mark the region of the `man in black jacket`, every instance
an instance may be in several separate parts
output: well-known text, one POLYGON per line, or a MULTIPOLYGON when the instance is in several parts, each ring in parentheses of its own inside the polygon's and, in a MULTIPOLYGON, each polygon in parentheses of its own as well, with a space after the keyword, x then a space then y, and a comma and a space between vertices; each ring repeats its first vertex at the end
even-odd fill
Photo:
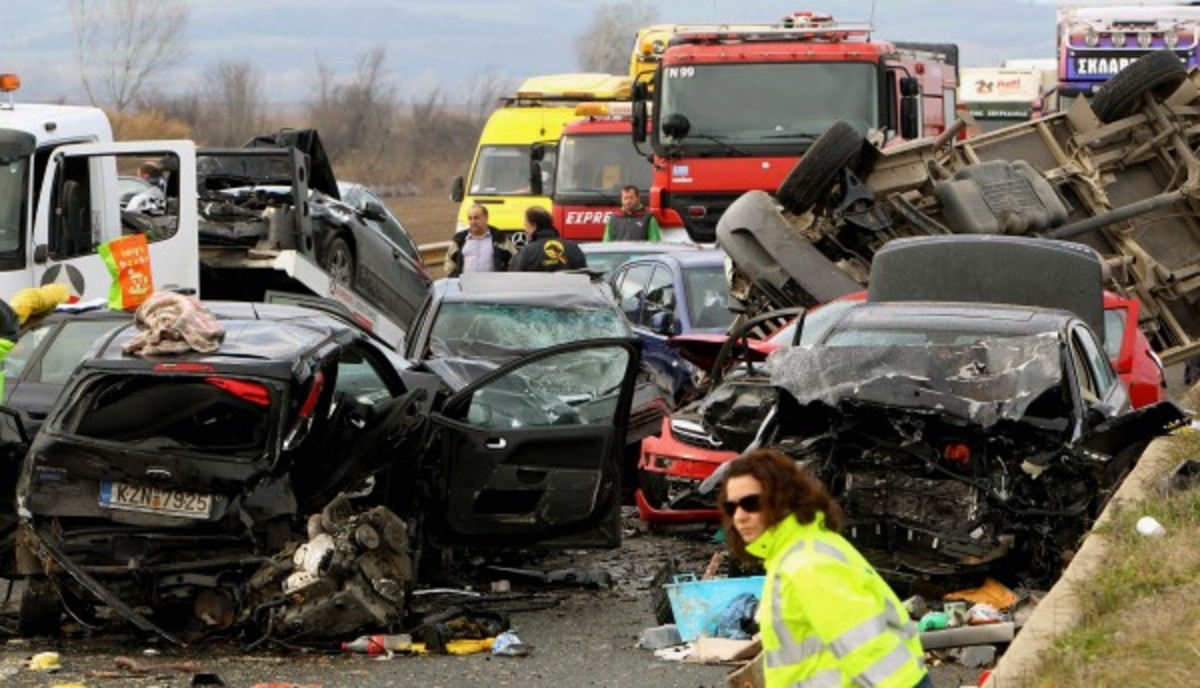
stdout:
POLYGON ((510 264, 510 271, 550 272, 573 269, 585 268, 587 264, 585 255, 576 243, 562 238, 553 226, 551 214, 543 208, 535 206, 527 209, 525 216, 525 226, 528 237, 527 243, 513 259, 510 264))
POLYGON ((455 234, 445 260, 445 269, 447 277, 457 277, 466 272, 501 272, 507 270, 514 250, 504 234, 488 223, 488 210, 480 204, 473 204, 468 210, 468 228, 460 231, 455 234))

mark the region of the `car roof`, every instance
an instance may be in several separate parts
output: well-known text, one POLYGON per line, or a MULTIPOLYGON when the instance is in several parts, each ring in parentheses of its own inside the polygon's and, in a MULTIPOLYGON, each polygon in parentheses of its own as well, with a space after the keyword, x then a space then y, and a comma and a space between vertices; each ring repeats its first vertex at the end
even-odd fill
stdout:
POLYGON ((618 253, 627 253, 638 252, 648 254, 670 253, 700 250, 700 247, 694 244, 671 242, 624 241, 611 241, 607 242, 583 242, 578 244, 585 254, 618 253))
POLYGON ((283 376, 289 374, 295 363, 331 340, 342 340, 362 335, 354 326, 315 310, 288 305, 235 302, 210 302, 203 304, 217 317, 225 331, 225 337, 218 350, 209 354, 194 352, 172 355, 137 357, 126 355, 122 347, 139 333, 129 313, 105 311, 110 315, 95 313, 82 313, 69 316, 97 320, 108 319, 129 321, 127 325, 116 330, 99 349, 93 350, 82 365, 119 363, 121 368, 140 368, 159 363, 179 361, 219 363, 223 366, 263 368, 262 373, 283 376))
POLYGON ((508 304, 542 305, 562 308, 579 306, 588 307, 611 307, 614 303, 605 283, 582 273, 559 272, 549 273, 519 272, 502 272, 498 273, 468 273, 456 278, 446 278, 435 283, 435 292, 443 302, 462 302, 508 304))
POLYGON ((1029 335, 1059 332, 1071 322, 1083 322, 1069 312, 1046 309, 992 304, 931 302, 894 302, 876 303, 866 302, 849 310, 827 333, 850 330, 894 327, 909 330, 949 330, 961 328, 1010 335, 1029 335))
POLYGON ((706 267, 723 266, 727 254, 722 249, 700 249, 692 251, 684 251, 652 255, 630 260, 652 260, 660 262, 671 262, 683 269, 698 267, 706 267))

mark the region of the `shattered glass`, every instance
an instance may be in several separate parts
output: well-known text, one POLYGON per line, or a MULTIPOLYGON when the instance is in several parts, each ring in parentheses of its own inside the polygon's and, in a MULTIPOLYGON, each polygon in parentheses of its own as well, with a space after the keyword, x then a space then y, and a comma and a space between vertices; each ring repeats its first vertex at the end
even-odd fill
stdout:
POLYGON ((1019 420, 1035 411, 1034 404, 1057 393, 1062 377, 1058 337, 1055 333, 1015 336, 973 335, 960 342, 934 343, 918 330, 903 333, 909 337, 900 343, 890 336, 891 343, 879 343, 879 331, 854 332, 855 340, 809 348, 783 348, 772 355, 772 384, 787 391, 801 404, 820 402, 832 406, 850 400, 893 406, 929 409, 987 426, 1002 419, 1019 420))

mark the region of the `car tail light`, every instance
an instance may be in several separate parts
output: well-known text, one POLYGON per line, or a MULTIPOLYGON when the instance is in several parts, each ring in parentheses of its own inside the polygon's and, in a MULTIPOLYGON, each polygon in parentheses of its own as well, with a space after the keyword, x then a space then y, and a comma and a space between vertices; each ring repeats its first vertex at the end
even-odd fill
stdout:
POLYGON ((704 218, 707 214, 707 210, 705 206, 693 205, 686 208, 687 215, 692 218, 704 218))
POLYGON ((196 363, 175 363, 165 362, 155 364, 152 370, 157 373, 208 373, 215 372, 214 367, 208 364, 196 363))
POLYGON ((325 377, 323 371, 318 371, 314 376, 312 384, 306 397, 300 408, 296 418, 284 441, 285 450, 293 447, 302 435, 302 431, 309 425, 324 386, 325 377))
POLYGON ((206 382, 253 404, 261 406, 270 406, 270 396, 267 387, 261 383, 221 377, 206 377, 206 382))
POLYGON ((969 464, 971 457, 971 452, 969 446, 964 443, 952 443, 946 445, 943 449, 942 455, 947 460, 965 465, 969 464))

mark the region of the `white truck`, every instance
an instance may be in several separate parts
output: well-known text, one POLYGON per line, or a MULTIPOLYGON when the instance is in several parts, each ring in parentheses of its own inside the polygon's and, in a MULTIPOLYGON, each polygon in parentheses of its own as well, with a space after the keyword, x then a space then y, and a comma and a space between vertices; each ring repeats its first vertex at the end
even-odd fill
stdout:
MULTIPOLYGON (((114 142, 110 124, 103 111, 91 107, 14 103, 12 94, 20 85, 14 74, 0 74, 0 92, 8 96, 0 106, 0 264, 0 298, 6 298, 22 288, 59 282, 81 300, 106 297, 113 278, 96 250, 101 244, 135 232, 147 234, 154 288, 178 290, 208 297, 259 299, 278 291, 313 295, 341 302, 340 308, 394 348, 399 348, 404 332, 403 321, 390 309, 384 310, 369 281, 348 288, 318 264, 312 240, 308 158, 297 149, 249 150, 208 152, 187 140, 114 142), (289 198, 301 199, 288 207, 272 202, 256 223, 269 226, 272 242, 229 242, 223 245, 202 239, 202 220, 222 214, 221 204, 202 199, 197 184, 218 160, 258 158, 277 166, 281 158, 293 165, 289 198), (148 211, 129 212, 122 205, 145 184, 136 176, 140 164, 153 159, 165 170, 164 202, 148 211)), ((231 234, 255 231, 244 215, 225 222, 231 234)), ((250 194, 267 194, 255 182, 243 191, 250 194)), ((347 207, 322 212, 352 212, 347 207)))

